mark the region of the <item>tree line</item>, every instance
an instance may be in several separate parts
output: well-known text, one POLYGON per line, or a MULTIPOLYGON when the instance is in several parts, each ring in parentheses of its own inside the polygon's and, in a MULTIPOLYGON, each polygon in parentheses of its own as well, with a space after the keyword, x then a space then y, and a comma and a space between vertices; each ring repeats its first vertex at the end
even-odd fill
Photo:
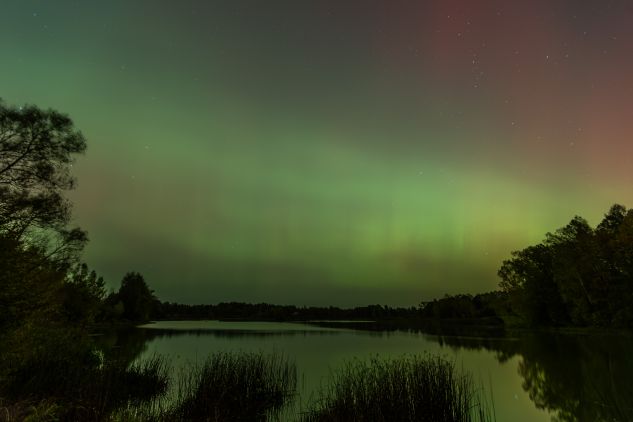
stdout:
POLYGON ((236 302, 224 302, 216 304, 190 305, 168 302, 157 302, 152 314, 155 319, 210 319, 243 320, 292 321, 329 320, 356 320, 365 319, 370 320, 396 318, 411 318, 417 316, 419 311, 417 307, 404 308, 381 305, 370 305, 351 308, 302 306, 261 303, 256 304, 236 302))
POLYGON ((421 313, 425 317, 445 319, 467 319, 487 317, 497 317, 506 323, 531 327, 598 327, 633 328, 633 209, 628 210, 622 205, 615 204, 608 211, 600 223, 594 228, 582 217, 576 216, 565 226, 547 234, 542 242, 511 253, 511 258, 503 262, 498 272, 500 290, 483 294, 447 296, 423 305, 421 313))

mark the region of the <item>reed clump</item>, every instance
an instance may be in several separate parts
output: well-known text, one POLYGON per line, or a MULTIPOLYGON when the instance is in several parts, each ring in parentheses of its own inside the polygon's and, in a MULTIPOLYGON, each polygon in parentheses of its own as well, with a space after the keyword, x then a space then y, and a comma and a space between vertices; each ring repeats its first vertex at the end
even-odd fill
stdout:
POLYGON ((490 412, 482 399, 482 391, 477 388, 471 376, 456 369, 454 363, 440 357, 414 355, 393 359, 375 357, 368 360, 353 360, 348 362, 338 371, 332 374, 328 383, 319 393, 302 415, 303 422, 337 421, 402 421, 455 422, 488 421, 492 419, 490 412))
POLYGON ((262 421, 279 411, 293 398, 296 388, 296 366, 285 356, 280 354, 244 353, 217 353, 209 356, 203 364, 192 368, 184 373, 180 378, 176 400, 171 409, 163 413, 163 420, 178 421, 224 421, 235 420, 262 421))

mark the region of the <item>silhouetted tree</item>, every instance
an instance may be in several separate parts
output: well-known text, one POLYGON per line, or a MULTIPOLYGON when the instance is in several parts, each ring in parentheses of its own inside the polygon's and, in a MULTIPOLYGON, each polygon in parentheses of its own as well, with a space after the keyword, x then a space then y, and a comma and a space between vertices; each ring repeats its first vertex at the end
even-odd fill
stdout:
POLYGON ((503 290, 509 293, 517 311, 521 315, 532 325, 548 325, 562 322, 564 311, 558 288, 554 283, 552 273, 552 260, 551 251, 545 245, 537 245, 512 253, 513 258, 504 262, 498 274, 502 279, 501 286, 503 290))
POLYGON ((609 246, 610 246, 608 258, 610 263, 610 278, 612 285, 608 293, 607 302, 612 318, 612 323, 619 326, 626 325, 633 328, 633 209, 627 210, 627 212, 617 230, 610 239, 609 246))
POLYGON ((532 325, 621 326, 633 326, 633 212, 620 205, 613 205, 595 230, 582 217, 575 217, 565 226, 547 235, 543 243, 512 253, 512 258, 504 262, 499 271, 501 289, 509 294, 518 313, 524 316, 527 322, 532 325))
POLYGON ((92 323, 102 310, 103 301, 106 295, 103 278, 97 276, 95 271, 89 271, 88 266, 84 263, 75 266, 68 276, 63 290, 64 294, 64 301, 63 305, 65 313, 70 322, 81 323, 92 323))
POLYGON ((625 207, 619 204, 614 204, 610 209, 596 229, 598 233, 615 234, 626 217, 627 211, 625 207))
POLYGON ((123 305, 123 317, 131 321, 147 321, 150 317, 153 305, 156 299, 152 290, 150 290, 143 277, 140 273, 130 272, 123 277, 120 288, 117 294, 118 298, 123 305))
POLYGON ((564 227, 547 234, 545 242, 552 260, 552 280, 558 291, 564 304, 556 302, 553 306, 562 307, 559 317, 565 312, 564 320, 551 321, 558 324, 567 323, 566 319, 570 318, 573 325, 586 325, 593 322, 594 314, 599 307, 599 295, 596 286, 598 274, 597 262, 594 258, 598 254, 597 245, 594 241, 594 231, 584 218, 576 216, 564 227))
POLYGON ((37 247, 27 247, 15 239, 0 234, 0 344, 2 335, 25 327, 29 327, 50 322, 59 318, 61 306, 61 293, 66 273, 56 264, 46 259, 37 247))
POLYGON ((78 229, 67 229, 70 218, 70 203, 63 196, 64 192, 73 188, 75 182, 70 173, 75 154, 83 153, 86 147, 85 138, 74 127, 72 120, 66 116, 53 110, 42 110, 35 106, 9 107, 0 101, 0 232, 6 236, 20 240, 27 237, 31 243, 37 242, 48 250, 46 255, 64 260, 76 254, 86 241, 86 234, 78 229))
POLYGON ((72 262, 76 261, 79 253, 87 239, 86 234, 79 229, 69 229, 70 205, 62 193, 74 187, 74 180, 70 174, 73 156, 85 150, 85 141, 68 117, 52 110, 44 111, 34 106, 10 107, 0 101, 0 310, 0 335, 2 335, 3 321, 18 330, 60 318, 64 284, 72 262))

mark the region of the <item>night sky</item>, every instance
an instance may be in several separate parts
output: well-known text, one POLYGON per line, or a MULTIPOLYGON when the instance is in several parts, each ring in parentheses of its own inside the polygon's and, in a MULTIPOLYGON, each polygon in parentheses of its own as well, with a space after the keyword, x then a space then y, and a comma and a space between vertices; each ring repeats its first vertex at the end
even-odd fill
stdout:
POLYGON ((72 194, 76 222, 91 235, 84 259, 116 288, 125 271, 140 271, 161 299, 191 303, 214 303, 227 300, 343 306, 377 303, 408 306, 448 293, 488 291, 497 288, 497 269, 510 252, 536 242, 580 213, 595 225, 613 202, 633 206, 633 3, 629 1, 533 1, 150 0, 3 0, 0 6, 0 95, 8 105, 30 103, 68 113, 88 139, 88 153, 74 165, 79 187, 72 194))

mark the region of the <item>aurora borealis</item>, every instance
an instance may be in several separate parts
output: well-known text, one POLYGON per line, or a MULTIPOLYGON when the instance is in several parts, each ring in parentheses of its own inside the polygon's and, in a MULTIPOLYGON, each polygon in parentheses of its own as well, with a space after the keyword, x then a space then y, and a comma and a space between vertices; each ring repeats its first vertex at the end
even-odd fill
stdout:
POLYGON ((78 187, 72 194, 76 222, 91 235, 84 259, 115 287, 125 271, 141 271, 161 299, 189 303, 213 303, 227 300, 344 306, 374 303, 409 305, 448 293, 489 291, 497 287, 497 267, 512 251, 538 241, 578 213, 595 225, 613 202, 633 206, 633 7, 630 1, 444 1, 150 0, 80 1, 4 0, 0 6, 0 96, 9 104, 31 103, 68 113, 88 139, 88 153, 75 164, 78 187))

